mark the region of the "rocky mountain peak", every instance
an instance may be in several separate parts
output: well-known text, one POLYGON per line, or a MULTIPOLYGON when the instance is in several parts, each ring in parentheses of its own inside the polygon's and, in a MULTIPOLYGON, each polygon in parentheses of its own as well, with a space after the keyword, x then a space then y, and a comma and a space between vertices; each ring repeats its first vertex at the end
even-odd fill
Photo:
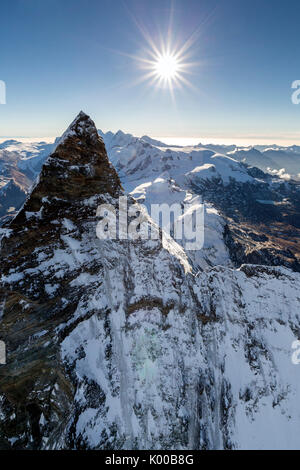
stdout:
POLYGON ((108 198, 113 201, 122 193, 119 177, 108 159, 104 143, 98 135, 94 122, 81 111, 63 135, 55 149, 43 165, 39 178, 21 209, 9 224, 10 237, 4 237, 1 242, 1 252, 3 260, 2 273, 8 273, 14 268, 38 266, 39 262, 38 255, 39 250, 44 251, 45 247, 64 247, 64 243, 61 238, 61 234, 69 232, 71 226, 74 238, 80 241, 82 232, 91 230, 91 237, 96 238, 96 229, 97 223, 96 212, 99 205, 107 202, 108 198), (35 249, 36 257, 31 251, 35 249))
POLYGON ((108 159, 104 143, 98 133, 94 123, 86 114, 81 111, 59 140, 53 153, 48 157, 43 166, 39 177, 22 209, 12 223, 12 227, 28 225, 28 213, 33 220, 39 219, 42 213, 44 222, 48 215, 50 219, 54 218, 55 214, 66 211, 74 215, 74 206, 86 199, 94 198, 95 203, 90 210, 95 211, 101 195, 108 194, 113 197, 117 197, 122 190, 119 178, 108 159))
POLYGON ((81 139, 84 138, 93 140, 95 142, 97 141, 99 136, 93 120, 86 114, 81 110, 74 120, 58 141, 58 145, 62 144, 66 139, 73 138, 77 138, 81 139))

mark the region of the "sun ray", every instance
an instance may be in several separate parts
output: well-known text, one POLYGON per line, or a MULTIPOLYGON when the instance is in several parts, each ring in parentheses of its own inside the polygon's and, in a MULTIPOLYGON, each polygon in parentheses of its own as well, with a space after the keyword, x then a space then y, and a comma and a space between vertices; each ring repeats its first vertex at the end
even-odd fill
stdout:
POLYGON ((149 81, 149 85, 169 89, 173 102, 175 99, 174 89, 183 89, 183 84, 191 89, 196 88, 184 76, 187 74, 192 74, 193 69, 200 66, 200 62, 190 61, 186 60, 188 56, 192 56, 189 50, 195 39, 194 32, 191 36, 182 46, 176 48, 172 47, 172 22, 171 19, 167 33, 166 41, 158 41, 158 45, 156 45, 145 29, 141 27, 143 35, 147 42, 147 47, 144 52, 143 56, 137 58, 140 68, 145 70, 144 79, 149 81))
POLYGON ((175 90, 182 90, 186 87, 190 89, 198 90, 186 77, 186 75, 192 75, 195 68, 204 65, 199 62, 194 61, 192 57, 195 53, 193 49, 201 33, 201 27, 209 18, 204 21, 199 25, 188 36, 185 41, 180 41, 179 36, 174 33, 174 16, 175 12, 173 0, 171 0, 170 13, 168 23, 163 36, 161 31, 156 30, 151 33, 128 8, 128 12, 140 33, 145 43, 144 47, 139 54, 127 54, 127 56, 133 58, 137 63, 140 70, 143 71, 143 76, 133 81, 134 85, 146 82, 152 87, 165 89, 169 89, 171 95, 172 101, 175 101, 175 90))

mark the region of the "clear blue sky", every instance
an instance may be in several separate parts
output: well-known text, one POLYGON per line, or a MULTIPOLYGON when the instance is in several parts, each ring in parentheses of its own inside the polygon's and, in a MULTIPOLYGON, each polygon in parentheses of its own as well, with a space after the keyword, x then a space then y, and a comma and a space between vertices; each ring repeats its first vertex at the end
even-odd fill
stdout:
POLYGON ((300 106, 291 104, 291 83, 300 77, 300 38, 299 34, 300 2, 295 0, 140 0, 5 0, 1 2, 0 49, 0 80, 5 80, 7 87, 7 105, 0 105, 0 136, 55 136, 60 134, 81 109, 90 114, 99 128, 115 131, 119 129, 139 135, 146 133, 153 136, 197 137, 216 137, 234 140, 245 138, 274 142, 286 139, 300 143, 300 106), (193 74, 188 77, 197 90, 184 86, 182 90, 175 89, 175 104, 167 89, 156 89, 148 83, 135 83, 144 73, 137 62, 127 55, 144 56, 147 44, 137 24, 148 32, 155 43, 159 45, 159 35, 164 38, 167 34, 171 10, 173 14, 173 42, 184 43, 195 31, 190 60, 200 63, 192 69, 193 74))

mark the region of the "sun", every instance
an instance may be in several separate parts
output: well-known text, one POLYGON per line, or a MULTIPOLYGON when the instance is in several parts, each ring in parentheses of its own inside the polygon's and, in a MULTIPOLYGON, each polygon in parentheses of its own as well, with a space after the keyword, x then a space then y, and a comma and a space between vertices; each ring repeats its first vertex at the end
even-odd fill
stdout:
POLYGON ((165 80, 171 80, 175 78, 176 78, 180 69, 180 65, 175 55, 169 54, 164 54, 159 57, 154 65, 154 70, 159 78, 161 78, 165 80))
POLYGON ((171 47, 171 44, 166 44, 162 43, 158 46, 149 40, 150 47, 146 48, 144 51, 144 56, 136 56, 141 68, 144 72, 140 79, 137 83, 145 81, 148 81, 149 85, 153 86, 157 89, 161 88, 165 89, 169 89, 173 98, 174 98, 174 89, 181 89, 184 85, 193 88, 193 86, 187 78, 187 74, 190 74, 192 68, 199 64, 195 62, 189 62, 186 60, 188 56, 186 52, 187 47, 185 44, 179 48, 171 47))
POLYGON ((171 10, 168 28, 163 31, 151 33, 133 16, 132 17, 140 32, 146 44, 139 45, 139 54, 133 54, 119 53, 133 59, 136 63, 141 72, 135 78, 128 86, 136 86, 147 81, 148 88, 152 87, 155 92, 161 89, 168 89, 174 102, 175 95, 175 91, 181 90, 185 87, 189 88, 198 93, 198 89, 188 78, 189 75, 195 75, 195 70, 202 65, 202 61, 190 61, 194 54, 193 47, 198 39, 200 32, 200 27, 189 35, 184 42, 175 37, 181 37, 173 31, 173 9, 171 10))

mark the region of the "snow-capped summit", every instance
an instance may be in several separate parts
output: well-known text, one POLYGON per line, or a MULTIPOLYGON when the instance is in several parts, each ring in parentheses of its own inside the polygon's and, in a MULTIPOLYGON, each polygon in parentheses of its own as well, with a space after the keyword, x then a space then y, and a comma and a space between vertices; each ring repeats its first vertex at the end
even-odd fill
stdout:
POLYGON ((108 148, 114 148, 127 146, 129 144, 136 141, 136 138, 131 134, 127 133, 127 134, 120 130, 118 132, 113 135, 108 144, 108 148))
POLYGON ((168 145, 158 140, 152 138, 146 135, 145 135, 141 137, 141 141, 142 140, 152 145, 159 147, 167 147, 168 145))
POLYGON ((96 141, 99 135, 94 123, 89 116, 82 111, 81 110, 74 120, 63 134, 59 140, 58 139, 57 145, 61 144, 68 138, 72 137, 81 138, 81 137, 86 138, 88 135, 90 139, 92 139, 96 141))

